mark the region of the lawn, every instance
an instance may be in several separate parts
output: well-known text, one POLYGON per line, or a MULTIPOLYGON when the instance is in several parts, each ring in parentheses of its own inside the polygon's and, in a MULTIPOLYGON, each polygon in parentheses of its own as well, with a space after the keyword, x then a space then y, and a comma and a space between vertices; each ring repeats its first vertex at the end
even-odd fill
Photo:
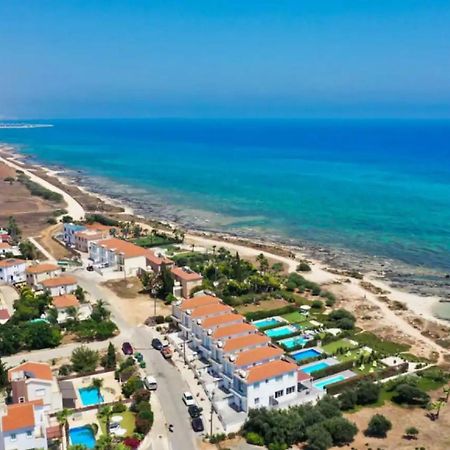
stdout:
POLYGON ((291 323, 299 323, 304 322, 307 320, 305 315, 304 315, 297 311, 283 315, 282 317, 291 323))
POLYGON ((394 355, 409 350, 410 346, 405 344, 401 344, 381 339, 374 334, 369 332, 364 332, 362 333, 356 334, 351 338, 359 343, 367 346, 380 353, 388 355, 394 355))
MULTIPOLYGON (((119 423, 121 427, 126 429, 127 431, 127 436, 131 436, 134 432, 135 424, 135 416, 132 412, 128 411, 124 411, 126 412, 118 413, 114 413, 113 416, 123 416, 123 420, 119 423)), ((99 420, 101 428, 103 434, 106 434, 106 422, 104 418, 100 419, 99 420)))
POLYGON ((351 349, 355 347, 356 345, 350 342, 349 340, 345 339, 339 339, 339 340, 331 342, 322 346, 322 348, 326 353, 330 354, 334 354, 337 350, 342 348, 345 349, 351 349))
POLYGON ((172 244, 176 241, 175 240, 168 237, 166 237, 155 235, 149 235, 147 236, 141 237, 134 240, 133 243, 137 245, 145 248, 157 246, 163 246, 167 245, 172 244))

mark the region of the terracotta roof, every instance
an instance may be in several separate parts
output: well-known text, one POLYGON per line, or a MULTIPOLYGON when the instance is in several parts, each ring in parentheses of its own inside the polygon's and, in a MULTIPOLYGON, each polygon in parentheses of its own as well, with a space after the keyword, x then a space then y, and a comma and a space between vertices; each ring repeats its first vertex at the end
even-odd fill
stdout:
POLYGON ((27 267, 26 272, 29 273, 36 274, 54 271, 62 269, 58 266, 54 264, 44 263, 41 264, 35 264, 27 267))
POLYGON ((297 380, 300 382, 304 381, 309 380, 312 378, 312 375, 305 372, 301 370, 298 370, 297 376, 297 380))
POLYGON ((104 239, 105 235, 105 233, 101 231, 91 230, 87 230, 89 231, 81 231, 75 232, 75 236, 81 238, 83 238, 87 240, 93 240, 104 239))
POLYGON ((79 301, 78 300, 75 295, 71 294, 65 294, 67 295, 62 295, 53 297, 52 302, 53 306, 57 308, 79 307, 80 305, 79 301))
POLYGON ((43 404, 42 399, 37 401, 8 405, 6 411, 7 414, 2 418, 2 431, 12 431, 24 428, 33 428, 35 425, 34 410, 34 406, 43 404))
POLYGON ((185 281, 194 281, 201 280, 203 279, 202 275, 192 271, 187 271, 187 270, 180 267, 172 267, 171 269, 171 273, 176 277, 181 279, 185 281))
POLYGON ((248 369, 247 374, 246 380, 247 384, 252 384, 256 382, 272 378, 291 372, 295 372, 299 369, 297 365, 283 360, 277 360, 261 364, 248 369))
POLYGON ((228 353, 229 352, 237 351, 237 350, 262 344, 268 343, 272 340, 267 336, 260 333, 253 333, 255 334, 250 334, 246 336, 238 337, 227 340, 223 346, 223 350, 228 353))
POLYGON ((242 334, 246 332, 249 333, 257 331, 256 327, 250 324, 246 323, 242 323, 240 324, 236 324, 223 327, 217 329, 212 335, 213 339, 219 339, 225 337, 232 336, 238 334, 242 334))
POLYGON ((110 238, 97 242, 97 245, 105 247, 110 250, 122 254, 126 258, 136 257, 146 255, 147 249, 121 239, 115 238, 110 238))
POLYGON ((41 284, 45 287, 49 287, 47 288, 62 286, 68 285, 77 284, 77 281, 75 277, 68 275, 64 276, 61 276, 48 279, 42 281, 41 284))
POLYGON ((31 378, 35 378, 47 380, 52 380, 53 378, 52 372, 50 367, 47 363, 30 362, 26 362, 8 370, 8 377, 10 381, 12 378, 12 374, 16 372, 27 371, 31 376, 31 378))
POLYGON ((8 320, 10 317, 9 311, 6 309, 0 309, 0 320, 8 320))
POLYGON ((268 346, 266 347, 261 347, 241 352, 237 356, 235 361, 236 367, 245 366, 253 364, 259 362, 280 357, 284 352, 281 348, 272 346, 268 346))
POLYGON ((216 297, 208 295, 201 295, 203 296, 199 296, 188 299, 186 299, 181 303, 180 308, 182 310, 192 309, 211 304, 215 304, 220 303, 220 299, 216 297))
POLYGON ((206 317, 212 315, 216 315, 219 313, 223 313, 227 312, 232 311, 231 307, 222 303, 217 303, 219 304, 213 304, 207 305, 193 309, 191 313, 191 317, 193 318, 197 318, 206 317))
POLYGON ((25 264, 25 261, 20 259, 12 258, 6 258, 8 259, 0 260, 0 267, 7 268, 5 267, 10 267, 21 264, 25 264))
POLYGON ((164 264, 165 265, 173 264, 174 263, 171 259, 161 256, 157 256, 153 251, 149 250, 148 249, 145 255, 147 260, 153 263, 154 264, 159 266, 164 264))
POLYGON ((206 318, 208 319, 203 320, 201 326, 205 329, 218 326, 223 325, 234 322, 241 322, 241 324, 244 320, 243 316, 239 314, 231 313, 230 314, 226 314, 214 317, 206 318))
POLYGON ((9 243, 0 241, 0 249, 10 249, 12 248, 10 244, 9 243))

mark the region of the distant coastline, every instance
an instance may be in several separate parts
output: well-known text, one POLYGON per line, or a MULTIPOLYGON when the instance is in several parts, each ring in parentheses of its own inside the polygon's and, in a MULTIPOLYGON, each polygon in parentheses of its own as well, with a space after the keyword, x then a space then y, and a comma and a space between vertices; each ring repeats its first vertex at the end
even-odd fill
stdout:
POLYGON ((55 126, 52 124, 40 124, 20 123, 6 123, 2 122, 4 123, 0 123, 0 129, 23 129, 44 128, 50 128, 55 126))

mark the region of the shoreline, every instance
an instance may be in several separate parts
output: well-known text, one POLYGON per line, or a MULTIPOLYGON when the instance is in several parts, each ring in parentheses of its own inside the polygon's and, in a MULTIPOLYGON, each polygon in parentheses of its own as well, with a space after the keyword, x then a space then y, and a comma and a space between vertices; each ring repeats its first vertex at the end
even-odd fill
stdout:
MULTIPOLYGON (((261 252, 270 257, 280 259, 289 267, 290 271, 294 271, 299 261, 303 259, 309 261, 312 271, 304 273, 307 278, 320 284, 331 284, 342 283, 347 279, 352 280, 348 285, 349 291, 379 305, 380 301, 377 295, 358 284, 360 280, 351 277, 341 266, 337 268, 329 265, 326 256, 324 261, 314 257, 314 252, 326 252, 322 247, 318 247, 315 251, 299 245, 291 245, 281 242, 242 235, 219 230, 215 231, 186 227, 186 241, 211 246, 221 242, 236 250, 253 256, 261 252), (289 253, 295 257, 288 257, 289 253)), ((416 292, 409 292, 391 285, 387 279, 382 279, 379 272, 369 270, 363 272, 364 280, 382 292, 391 299, 406 304, 409 310, 422 319, 446 326, 450 325, 450 320, 436 317, 434 310, 442 297, 434 295, 421 295, 416 292)), ((44 171, 49 177, 53 177, 61 183, 69 185, 73 182, 70 176, 70 169, 66 170, 48 167, 41 163, 28 161, 29 157, 20 153, 13 145, 0 143, 0 159, 9 165, 20 166, 21 170, 26 170, 37 179, 45 183, 52 184, 31 173, 29 169, 35 167, 44 171)), ((99 198, 105 203, 125 209, 122 213, 112 213, 116 215, 133 216, 136 220, 150 220, 172 228, 185 227, 181 224, 161 217, 148 217, 136 213, 135 209, 124 201, 113 198, 104 193, 100 193, 90 190, 85 186, 79 184, 75 186, 85 194, 99 198)), ((61 191, 53 186, 53 190, 61 191)), ((71 198, 67 193, 61 190, 67 196, 71 198)))

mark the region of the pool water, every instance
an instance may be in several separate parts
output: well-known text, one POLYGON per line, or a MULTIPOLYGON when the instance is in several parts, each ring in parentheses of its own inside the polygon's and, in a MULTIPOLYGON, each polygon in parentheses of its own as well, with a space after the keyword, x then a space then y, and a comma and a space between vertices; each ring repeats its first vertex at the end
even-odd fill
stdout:
POLYGON ((279 341, 279 345, 280 343, 288 349, 292 349, 299 346, 304 346, 307 341, 306 337, 300 336, 297 336, 290 338, 279 341))
POLYGON ((271 338, 276 338, 281 337, 297 332, 298 330, 295 326, 291 325, 287 325, 285 326, 279 327, 268 330, 264 332, 265 334, 271 338))
POLYGON ((93 431, 90 427, 86 426, 74 428, 69 429, 69 438, 71 445, 83 445, 89 449, 94 449, 96 443, 93 431))
POLYGON ((320 381, 313 383, 314 386, 319 389, 322 389, 327 386, 331 384, 332 384, 345 380, 345 377, 341 375, 330 378, 320 381))
POLYGON ((313 358, 320 356, 321 354, 322 353, 317 350, 313 349, 307 349, 303 350, 300 350, 291 354, 292 357, 297 361, 301 361, 306 359, 313 358))
POLYGON ((81 388, 80 387, 79 392, 83 406, 98 405, 96 404, 103 403, 104 399, 102 395, 100 394, 99 396, 99 392, 98 388, 90 387, 86 387, 88 388, 81 388))
POLYGON ((277 325, 283 323, 283 322, 276 318, 272 317, 268 318, 255 321, 252 323, 258 328, 264 328, 277 325))
POLYGON ((301 368, 302 371, 306 373, 310 374, 314 372, 322 370, 329 367, 329 364, 325 362, 321 361, 323 362, 319 362, 313 365, 308 366, 304 368, 301 368))

